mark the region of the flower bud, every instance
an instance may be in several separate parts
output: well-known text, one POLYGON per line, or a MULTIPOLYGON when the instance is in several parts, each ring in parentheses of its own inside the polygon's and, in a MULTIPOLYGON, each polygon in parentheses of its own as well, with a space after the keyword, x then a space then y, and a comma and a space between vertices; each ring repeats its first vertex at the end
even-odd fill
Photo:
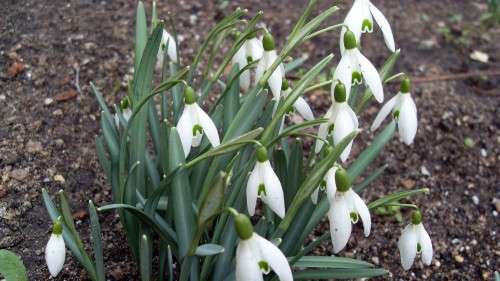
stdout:
POLYGON ((267 161, 268 159, 267 149, 263 146, 261 146, 257 149, 256 154, 257 161, 262 162, 260 163, 267 161))
POLYGON ((122 111, 130 107, 130 102, 128 96, 125 96, 120 102, 120 108, 122 111))
POLYGON ((336 85, 334 91, 334 98, 336 102, 341 103, 346 101, 346 90, 344 84, 339 81, 336 85))
POLYGON ((338 168, 335 174, 335 180, 338 192, 344 192, 348 191, 351 186, 351 181, 348 174, 346 170, 342 168, 338 168))
POLYGON ((189 86, 187 86, 184 91, 184 95, 185 103, 187 104, 191 104, 195 103, 197 98, 194 89, 189 86))
POLYGON ((417 210, 412 213, 412 217, 411 218, 412 224, 417 225, 421 223, 422 221, 422 215, 420 211, 421 210, 417 210))
POLYGON ((403 81, 400 86, 400 92, 404 94, 407 93, 409 93, 411 89, 411 83, 410 79, 406 77, 403 81))
POLYGON ((263 40, 263 47, 265 51, 270 51, 275 49, 275 41, 272 35, 268 32, 264 35, 263 40))
POLYGON ((236 230, 238 235, 241 240, 246 240, 250 238, 252 236, 253 232, 253 227, 249 218, 245 215, 240 213, 240 214, 234 216, 234 221, 236 230))
POLYGON ((356 39, 354 33, 351 31, 349 30, 345 32, 344 37, 344 46, 346 50, 350 50, 356 48, 357 46, 356 39))

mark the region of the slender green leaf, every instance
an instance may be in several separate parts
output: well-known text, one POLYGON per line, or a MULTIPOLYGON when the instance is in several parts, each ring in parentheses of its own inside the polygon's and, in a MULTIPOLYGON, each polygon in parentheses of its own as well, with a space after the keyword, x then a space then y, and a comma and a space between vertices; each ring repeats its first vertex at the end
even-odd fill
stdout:
POLYGON ((362 269, 355 269, 357 270, 349 269, 333 269, 311 270, 306 270, 293 273, 294 280, 319 280, 342 279, 347 279, 366 278, 379 276, 384 275, 388 273, 385 269, 372 268, 366 268, 362 269))
POLYGON ((406 197, 407 197, 421 193, 428 193, 430 189, 426 188, 421 188, 423 189, 419 189, 407 191, 403 191, 392 194, 378 199, 368 204, 368 208, 370 209, 374 209, 397 201, 406 197))
POLYGON ((328 122, 328 118, 320 118, 322 119, 318 119, 307 121, 288 127, 281 132, 281 134, 276 137, 272 140, 270 142, 269 146, 271 146, 278 142, 280 140, 288 136, 290 136, 296 134, 296 133, 308 128, 312 127, 328 122))
POLYGON ((224 247, 221 246, 216 244, 205 244, 198 246, 196 249, 195 255, 200 256, 208 256, 217 255, 224 252, 224 247))
POLYGON ((136 13, 135 34, 135 66, 136 72, 139 67, 144 48, 146 44, 147 38, 147 24, 146 15, 143 2, 139 1, 137 5, 136 13))
POLYGON ((140 247, 140 269, 141 281, 149 281, 151 280, 152 272, 152 242, 148 237, 148 235, 142 233, 140 243, 139 242, 140 247))
POLYGON ((92 201, 89 201, 89 214, 91 227, 91 231, 92 241, 94 253, 95 265, 97 281, 105 281, 105 272, 104 265, 103 250, 101 233, 101 229, 97 213, 94 205, 92 201))
POLYGON ((294 263, 294 267, 301 268, 321 268, 344 269, 351 269, 355 270, 365 268, 371 268, 375 266, 367 262, 360 260, 342 257, 330 256, 304 256, 294 263))

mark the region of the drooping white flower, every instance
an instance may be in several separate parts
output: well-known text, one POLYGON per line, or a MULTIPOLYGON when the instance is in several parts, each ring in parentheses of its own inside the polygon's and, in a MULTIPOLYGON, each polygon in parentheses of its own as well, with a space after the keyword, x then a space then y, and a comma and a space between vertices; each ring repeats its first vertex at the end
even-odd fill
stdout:
POLYGON ((421 257, 424 264, 429 265, 431 264, 433 253, 433 248, 431 240, 421 221, 421 214, 418 210, 412 214, 412 223, 406 226, 403 230, 400 238, 398 242, 398 246, 400 253, 402 266, 406 270, 410 269, 414 261, 417 254, 421 254, 421 257))
MULTIPOLYGON (((263 38, 262 42, 264 50, 262 57, 259 61, 257 65, 256 74, 256 81, 258 81, 271 66, 275 62, 278 57, 275 48, 275 44, 274 39, 270 33, 266 33, 263 38)), ((269 78, 267 82, 272 93, 275 101, 278 102, 281 94, 282 81, 285 73, 283 64, 280 64, 273 72, 269 78)))
MULTIPOLYGON (((252 61, 256 61, 261 59, 264 51, 262 46, 262 42, 258 38, 254 37, 245 41, 238 51, 237 51, 232 60, 232 64, 238 64, 240 70, 246 66, 252 61)), ((251 75, 249 70, 244 70, 246 71, 242 72, 239 78, 240 86, 243 91, 247 91, 249 88, 251 79, 251 75)))
POLYGON ((56 277, 60 272, 63 268, 65 260, 65 256, 66 252, 64 240, 62 236, 62 227, 59 221, 56 221, 54 224, 52 233, 46 246, 45 251, 45 258, 47 266, 52 277, 56 277))
POLYGON ((189 155, 191 147, 198 147, 200 144, 204 133, 213 147, 219 146, 220 141, 217 129, 215 125, 211 119, 196 102, 196 95, 194 91, 191 87, 186 87, 184 94, 185 104, 183 112, 177 124, 177 128, 186 158, 189 155))
POLYGON ((246 192, 247 205, 248 213, 252 216, 254 215, 256 206, 257 198, 259 198, 274 212, 282 219, 285 215, 285 207, 283 190, 279 179, 275 173, 268 159, 267 152, 265 147, 261 147, 257 149, 256 155, 257 161, 250 175, 247 183, 246 192))
POLYGON ((338 169, 335 175, 336 193, 330 192, 330 194, 334 194, 333 198, 329 195, 330 205, 328 216, 330 224, 330 229, 334 253, 338 253, 346 246, 351 234, 352 228, 352 223, 357 223, 360 217, 362 221, 365 237, 369 236, 371 228, 371 217, 367 206, 357 193, 352 190, 349 177, 344 169, 338 169))
POLYGON ((341 82, 346 86, 347 100, 349 97, 352 85, 361 84, 363 80, 373 94, 373 95, 378 102, 383 102, 384 97, 381 79, 377 70, 369 60, 357 49, 357 45, 354 33, 348 30, 343 36, 344 40, 345 51, 342 55, 341 59, 333 75, 333 83, 332 87, 335 87, 336 83, 341 82))
POLYGON ((263 281, 263 274, 268 274, 272 269, 278 277, 280 281, 293 281, 293 277, 291 269, 287 259, 277 246, 264 238, 253 232, 253 228, 249 219, 246 215, 241 214, 237 214, 234 219, 237 232, 240 239, 236 251, 236 264, 235 277, 236 281, 263 281))
MULTIPOLYGON (((131 109, 128 97, 126 97, 122 99, 120 103, 120 108, 123 119, 127 122, 129 120, 133 113, 131 109)), ((117 113, 115 113, 114 118, 115 124, 118 129, 120 126, 120 121, 119 117, 117 113)))
POLYGON ((354 33, 356 39, 359 43, 362 33, 369 32, 369 33, 373 32, 373 18, 380 27, 384 37, 384 40, 388 48, 393 52, 395 52, 395 44, 392 31, 388 21, 378 8, 373 5, 369 0, 355 0, 352 7, 345 18, 344 23, 347 27, 343 27, 341 33, 340 40, 341 52, 343 53, 345 49, 344 46, 344 35, 347 30, 347 28, 354 33))
POLYGON ((313 204, 317 204, 320 189, 326 189, 327 195, 329 199, 333 199, 335 195, 336 192, 335 175, 337 168, 337 167, 333 166, 335 167, 330 168, 325 175, 323 180, 320 184, 320 187, 316 188, 311 195, 311 199, 313 202, 313 204))
POLYGON ((163 66, 165 51, 170 61, 177 63, 178 62, 177 53, 177 45, 173 36, 165 30, 163 30, 162 39, 161 37, 160 47, 157 54, 157 68, 161 68, 163 66))
MULTIPOLYGON (((309 121, 314 120, 314 115, 309 105, 305 99, 303 97, 299 96, 296 100, 293 105, 293 109, 305 120, 309 121)), ((285 98, 292 92, 292 88, 289 87, 287 79, 283 79, 282 85, 282 89, 283 97, 285 98)), ((289 114, 285 114, 282 119, 279 131, 280 134, 282 131, 284 126, 285 116, 289 114)), ((274 111, 273 114, 274 116, 274 111)))
MULTIPOLYGON (((345 137, 351 133, 357 130, 359 125, 357 117, 354 111, 350 107, 347 102, 346 93, 346 88, 343 83, 338 82, 332 90, 334 96, 332 105, 325 115, 325 118, 329 119, 328 123, 321 124, 318 131, 318 136, 323 139, 326 139, 328 135, 332 134, 333 144, 336 145, 345 137)), ((347 159, 351 150, 353 141, 351 141, 341 153, 340 158, 344 163, 347 159)), ((317 141, 315 147, 315 152, 319 153, 323 145, 323 141, 317 141)))
POLYGON ((416 135, 418 125, 417 112, 416 106, 410 94, 410 79, 405 79, 401 85, 400 92, 388 101, 381 109, 377 115, 371 127, 371 130, 376 130, 387 116, 392 112, 394 117, 397 121, 398 130, 401 141, 408 145, 412 144, 416 135))

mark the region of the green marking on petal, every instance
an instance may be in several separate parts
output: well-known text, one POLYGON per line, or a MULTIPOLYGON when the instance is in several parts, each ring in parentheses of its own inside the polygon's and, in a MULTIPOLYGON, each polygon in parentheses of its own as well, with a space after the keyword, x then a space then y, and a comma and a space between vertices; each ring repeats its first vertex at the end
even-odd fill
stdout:
POLYGON ((53 226, 52 233, 56 235, 61 235, 63 230, 62 227, 60 220, 58 219, 59 220, 55 221, 53 226))
POLYGON ((400 114, 400 112, 401 111, 397 110, 393 112, 393 117, 394 119, 398 119, 400 114))
POLYGON ((352 82, 351 80, 352 85, 354 85, 361 84, 363 79, 363 77, 362 73, 358 71, 354 71, 352 74, 352 82))
POLYGON ((323 179, 320 184, 320 190, 324 191, 326 189, 327 185, 326 181, 323 179))
POLYGON ((258 264, 260 269, 263 273, 268 274, 270 272, 270 268, 269 264, 265 261, 261 260, 263 261, 259 261, 258 264))
POLYGON ((351 212, 350 215, 351 221, 354 225, 355 224, 357 223, 359 219, 359 215, 355 212, 351 212))
POLYGON ((203 132, 203 128, 198 124, 197 124, 193 126, 192 131, 193 136, 196 136, 198 134, 202 134, 203 132))
POLYGON ((334 126, 335 126, 332 122, 330 125, 329 123, 328 130, 328 134, 332 134, 333 130, 334 130, 334 126))
POLYGON ((419 243, 417 243, 417 253, 421 253, 422 249, 421 244, 419 243))
POLYGON ((368 19, 364 19, 362 23, 362 31, 365 32, 371 32, 373 29, 373 23, 368 19))
POLYGON ((247 56, 246 60, 247 58, 247 63, 250 64, 251 64, 253 60, 251 56, 247 56))
POLYGON ((265 185, 263 184, 259 184, 258 189, 258 194, 259 198, 263 193, 263 195, 267 195, 266 192, 265 185))

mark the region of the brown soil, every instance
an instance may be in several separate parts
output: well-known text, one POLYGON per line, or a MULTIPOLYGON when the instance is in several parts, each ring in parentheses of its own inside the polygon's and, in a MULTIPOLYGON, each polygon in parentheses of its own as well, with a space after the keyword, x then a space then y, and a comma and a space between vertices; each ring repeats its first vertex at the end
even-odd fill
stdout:
MULTIPOLYGON (((87 199, 92 199, 98 206, 110 201, 109 187, 106 183, 95 153, 94 138, 99 132, 97 105, 87 85, 91 80, 104 92, 110 104, 122 93, 133 63, 133 25, 135 1, 118 0, 114 1, 74 0, 68 1, 4 0, 0 20, 0 240, 0 248, 7 248, 21 255, 29 271, 29 280, 47 280, 49 275, 44 263, 43 249, 50 232, 49 220, 41 199, 41 189, 46 188, 53 194, 60 189, 67 191, 79 216, 78 229, 87 237, 88 217, 85 212, 87 199), (75 82, 75 70, 79 72, 79 91, 75 82)), ((414 145, 407 147, 394 138, 372 167, 388 164, 389 168, 362 196, 370 201, 392 191, 425 186, 431 188, 431 194, 414 199, 424 209, 424 222, 432 238, 436 253, 432 265, 425 267, 418 261, 411 271, 404 272, 400 266, 396 243, 401 227, 392 217, 375 217, 371 237, 363 238, 358 229, 343 255, 365 259, 389 269, 392 280, 491 280, 500 260, 499 234, 500 190, 500 106, 499 77, 479 77, 416 85, 413 92, 419 112, 419 130, 414 145), (475 144, 469 148, 464 145, 465 138, 471 138, 475 144)), ((402 57, 396 68, 415 77, 437 77, 443 74, 500 69, 500 28, 482 30, 477 20, 486 9, 485 1, 395 1, 374 1, 387 16, 393 27, 398 47, 402 49, 402 57), (476 50, 489 54, 489 63, 472 61, 469 54, 476 50), (449 32, 442 32, 444 26, 449 26, 449 32)), ((265 11, 264 21, 279 39, 283 39, 301 12, 305 1, 230 1, 230 6, 221 12, 215 4, 189 0, 159 4, 161 12, 172 11, 179 19, 179 29, 184 37, 181 47, 184 57, 190 56, 214 21, 236 6, 248 7, 253 13, 259 8, 265 11)), ((101 217, 105 241, 105 260, 110 280, 137 280, 137 275, 116 216, 110 213, 101 217)), ((333 33, 303 45, 303 51, 312 52, 311 62, 333 51, 338 54, 337 39, 333 33)), ((363 51, 378 66, 389 54, 378 31, 364 39, 363 51)), ((65 268, 56 280, 85 280, 85 272, 69 256, 65 268)), ((317 92, 309 96, 318 115, 326 110, 326 102, 321 93, 317 92)), ((363 116, 361 128, 367 129, 379 106, 372 104, 363 116)), ((365 132, 357 142, 355 153, 372 137, 365 132)), ((331 245, 326 243, 317 249, 318 253, 330 253, 331 245)), ((339 22, 345 13, 339 12, 331 22, 339 22)), ((326 231, 327 222, 315 232, 326 231)), ((386 95, 396 89, 387 86, 386 95)), ((351 4, 343 2, 339 5, 344 8, 351 4)))

